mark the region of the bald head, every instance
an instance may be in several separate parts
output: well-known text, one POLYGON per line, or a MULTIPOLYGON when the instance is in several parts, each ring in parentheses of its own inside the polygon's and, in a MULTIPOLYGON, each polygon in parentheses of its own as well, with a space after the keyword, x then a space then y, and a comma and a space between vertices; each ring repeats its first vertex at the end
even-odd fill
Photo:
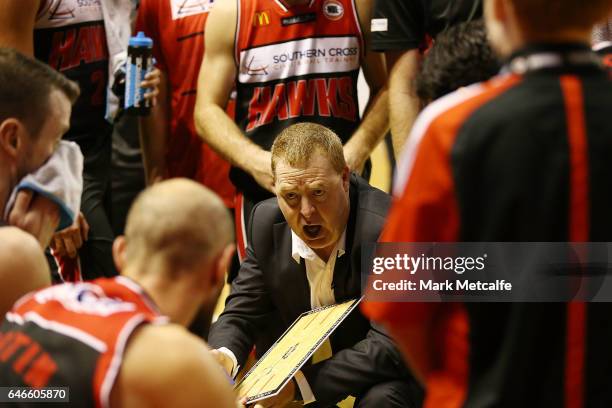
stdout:
POLYGON ((166 270, 170 272, 193 269, 193 267, 217 256, 233 239, 233 229, 230 215, 220 199, 212 192, 198 183, 185 179, 173 179, 156 184, 140 194, 132 206, 128 215, 125 232, 126 248, 126 267, 135 263, 144 263, 152 259, 163 262, 166 270))

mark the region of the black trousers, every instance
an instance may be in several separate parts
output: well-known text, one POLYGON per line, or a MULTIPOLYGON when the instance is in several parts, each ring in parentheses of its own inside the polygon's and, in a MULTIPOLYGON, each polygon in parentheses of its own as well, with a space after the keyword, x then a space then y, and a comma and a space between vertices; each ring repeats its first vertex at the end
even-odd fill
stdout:
POLYGON ((422 406, 424 395, 422 389, 414 382, 410 382, 398 380, 378 384, 369 389, 364 395, 357 399, 354 406, 357 408, 417 408, 422 406))
POLYGON ((111 224, 111 136, 109 127, 107 134, 99 135, 90 143, 78 142, 85 157, 83 178, 84 184, 81 206, 81 210, 90 227, 88 239, 79 250, 83 279, 89 280, 105 276, 113 276, 117 274, 112 257, 112 246, 114 235, 111 224))

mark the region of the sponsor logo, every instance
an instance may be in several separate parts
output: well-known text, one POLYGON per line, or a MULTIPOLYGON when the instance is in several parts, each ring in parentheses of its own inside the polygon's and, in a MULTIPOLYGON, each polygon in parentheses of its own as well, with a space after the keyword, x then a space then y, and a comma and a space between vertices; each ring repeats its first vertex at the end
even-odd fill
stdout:
POLYGON ((251 131, 261 126, 268 125, 275 120, 282 121, 292 118, 318 115, 324 117, 332 117, 352 121, 357 121, 357 105, 352 76, 342 76, 344 77, 302 79, 271 85, 255 87, 248 107, 248 121, 246 130, 251 131))
POLYGON ((70 8, 64 5, 63 4, 63 0, 59 0, 56 6, 51 9, 49 15, 49 20, 67 20, 75 18, 75 12, 74 14, 75 9, 74 7, 70 8))
POLYGON ((303 59, 326 57, 344 57, 357 56, 360 50, 356 47, 343 47, 341 48, 331 48, 327 49, 315 48, 302 51, 296 51, 278 54, 272 57, 273 63, 278 64, 302 60, 303 59))
POLYGON ((86 7, 99 6, 101 5, 101 1, 99 0, 77 0, 77 3, 79 7, 86 7))
POLYGON ((263 11, 261 12, 255 12, 253 19, 253 26, 257 27, 260 26, 266 26, 270 24, 270 20, 269 13, 268 11, 263 11))
POLYGON ((268 69, 269 65, 261 65, 256 63, 255 60, 255 56, 252 56, 245 67, 247 68, 242 71, 245 73, 251 76, 264 76, 269 74, 268 69))
POLYGON ((341 2, 337 0, 326 0, 323 6, 323 13, 325 17, 333 21, 339 20, 343 17, 344 13, 344 8, 341 2))
POLYGON ((272 81, 297 76, 314 74, 350 72, 359 69, 361 52, 358 39, 354 37, 330 37, 326 38, 309 38, 244 50, 240 54, 239 83, 251 83, 272 81))
POLYGON ((37 19, 35 25, 35 29, 43 29, 55 27, 64 27, 70 24, 76 24, 88 22, 99 21, 103 20, 102 11, 102 7, 101 0, 50 0, 43 2, 45 5, 37 15, 37 19))
POLYGON ((190 16, 209 12, 214 0, 171 0, 172 17, 174 21, 175 20, 183 18, 190 16))
POLYGON ((291 17, 282 18, 281 21, 282 26, 287 26, 297 24, 307 23, 311 22, 316 21, 316 13, 309 13, 307 14, 299 15, 291 17))

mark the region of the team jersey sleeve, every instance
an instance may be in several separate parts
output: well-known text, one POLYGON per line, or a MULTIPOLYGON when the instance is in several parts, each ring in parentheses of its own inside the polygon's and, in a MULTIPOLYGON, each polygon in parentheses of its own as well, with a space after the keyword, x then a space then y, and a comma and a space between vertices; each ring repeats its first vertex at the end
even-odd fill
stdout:
POLYGON ((374 51, 380 51, 407 50, 419 48, 426 38, 425 28, 424 13, 422 2, 414 0, 409 1, 403 0, 375 0, 374 9, 371 24, 371 46, 374 51))

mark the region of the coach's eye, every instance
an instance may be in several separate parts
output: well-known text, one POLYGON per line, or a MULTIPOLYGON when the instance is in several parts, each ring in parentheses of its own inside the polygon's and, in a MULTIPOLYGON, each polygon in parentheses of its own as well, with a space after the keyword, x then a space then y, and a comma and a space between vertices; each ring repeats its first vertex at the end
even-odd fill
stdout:
POLYGON ((285 194, 285 198, 287 201, 291 201, 296 199, 297 198, 297 194, 292 192, 285 194))
POLYGON ((324 195, 325 193, 325 191, 321 189, 318 189, 313 191, 313 195, 319 197, 324 195))

